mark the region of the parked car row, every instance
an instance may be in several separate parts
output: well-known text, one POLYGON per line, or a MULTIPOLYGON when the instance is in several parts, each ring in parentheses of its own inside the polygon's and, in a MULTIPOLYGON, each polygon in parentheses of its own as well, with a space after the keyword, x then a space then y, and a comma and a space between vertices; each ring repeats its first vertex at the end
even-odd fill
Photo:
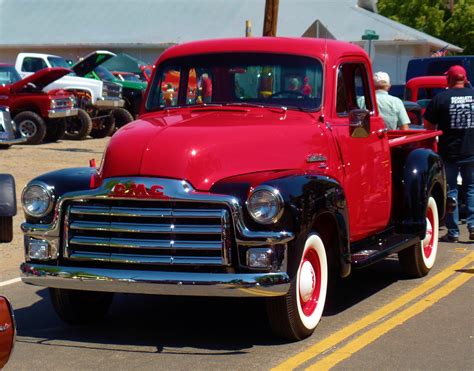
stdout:
POLYGON ((1 148, 5 148, 22 138, 29 144, 39 144, 43 142, 52 142, 62 139, 81 140, 87 137, 100 138, 110 135, 118 128, 133 120, 138 115, 147 82, 141 81, 133 81, 115 76, 101 64, 117 56, 109 51, 95 51, 71 66, 64 58, 54 55, 35 53, 19 53, 14 64, 0 64, 0 106, 7 107, 13 123, 9 124, 8 139, 6 132, 3 134, 1 148))

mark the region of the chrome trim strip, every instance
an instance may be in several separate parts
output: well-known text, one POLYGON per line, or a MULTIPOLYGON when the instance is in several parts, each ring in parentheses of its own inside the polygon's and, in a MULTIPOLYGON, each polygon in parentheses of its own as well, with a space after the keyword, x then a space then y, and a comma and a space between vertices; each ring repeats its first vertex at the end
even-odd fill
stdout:
POLYGON ((78 115, 78 109, 74 108, 63 109, 59 108, 60 109, 54 109, 48 110, 48 117, 51 118, 62 118, 67 117, 74 116, 78 115))
POLYGON ((204 257, 164 255, 159 256, 132 254, 125 254, 90 252, 73 251, 69 253, 69 261, 97 262, 97 261, 109 263, 137 264, 144 265, 150 264, 157 265, 162 264, 168 267, 173 264, 178 265, 183 265, 218 266, 222 266, 222 258, 220 255, 217 257, 204 257))
POLYGON ((173 295, 205 296, 218 297, 266 297, 286 295, 290 286, 290 280, 288 275, 282 272, 270 273, 250 273, 242 274, 220 273, 197 273, 153 271, 119 270, 112 269, 63 267, 25 263, 21 265, 22 281, 26 283, 46 287, 110 292, 173 295))
POLYGON ((185 225, 163 224, 151 224, 129 223, 115 222, 103 223, 92 221, 74 221, 69 225, 70 229, 92 231, 114 232, 133 233, 162 233, 185 234, 221 234, 222 226, 208 225, 185 225))
POLYGON ((70 239, 69 244, 71 245, 96 246, 109 246, 113 248, 136 249, 153 249, 155 250, 160 249, 165 250, 174 249, 178 250, 182 249, 191 250, 215 250, 220 251, 222 247, 222 241, 182 241, 160 240, 135 239, 117 238, 97 237, 77 236, 70 239))
POLYGON ((5 139, 0 138, 0 146, 1 144, 6 145, 11 145, 24 143, 28 140, 27 139, 26 137, 19 137, 21 138, 9 139, 5 139))
POLYGON ((139 217, 162 218, 168 217, 169 218, 173 217, 178 218, 197 218, 201 219, 208 218, 221 218, 224 211, 222 210, 216 210, 182 209, 160 208, 152 208, 142 209, 122 207, 117 207, 113 206, 109 207, 103 206, 83 206, 73 205, 71 209, 70 213, 74 214, 85 215, 111 216, 124 217, 139 217))

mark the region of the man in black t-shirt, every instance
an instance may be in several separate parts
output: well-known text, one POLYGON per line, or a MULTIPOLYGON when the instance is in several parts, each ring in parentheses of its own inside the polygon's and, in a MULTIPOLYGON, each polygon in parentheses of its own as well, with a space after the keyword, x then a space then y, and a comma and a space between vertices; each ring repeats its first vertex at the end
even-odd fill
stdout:
MULTIPOLYGON (((443 131, 443 135, 439 139, 439 153, 443 160, 445 165, 448 188, 448 195, 457 201, 457 177, 460 171, 463 182, 463 188, 466 192, 467 220, 467 225, 469 232, 469 239, 474 241, 474 89, 465 87, 468 83, 465 69, 459 65, 454 65, 446 72, 448 85, 448 89, 436 95, 429 104, 424 115, 427 129, 433 129, 437 128, 443 131)), ((446 242, 457 242, 459 238, 459 229, 458 224, 459 220, 458 207, 454 211, 454 213, 446 215, 446 225, 449 232, 440 239, 446 242)))

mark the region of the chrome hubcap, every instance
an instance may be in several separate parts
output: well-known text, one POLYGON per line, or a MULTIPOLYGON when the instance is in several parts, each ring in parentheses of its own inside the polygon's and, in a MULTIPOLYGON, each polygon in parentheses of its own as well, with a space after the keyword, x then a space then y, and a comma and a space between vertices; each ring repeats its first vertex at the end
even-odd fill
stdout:
POLYGON ((299 291, 301 299, 306 302, 312 298, 316 285, 316 275, 314 269, 312 265, 309 261, 305 261, 301 267, 300 276, 300 284, 299 291))
POLYGON ((37 131, 37 128, 34 122, 30 120, 24 120, 26 121, 22 121, 19 125, 19 130, 22 136, 25 137, 31 137, 35 135, 37 131))

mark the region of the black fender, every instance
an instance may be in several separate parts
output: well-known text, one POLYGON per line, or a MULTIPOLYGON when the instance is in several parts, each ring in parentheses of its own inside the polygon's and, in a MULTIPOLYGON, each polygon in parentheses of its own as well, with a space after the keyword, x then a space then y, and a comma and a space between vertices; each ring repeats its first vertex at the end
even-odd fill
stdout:
MULTIPOLYGON (((93 175, 97 173, 97 169, 92 167, 79 167, 77 168, 70 168, 49 172, 41 175, 31 180, 28 184, 39 182, 46 184, 51 190, 54 196, 55 201, 64 194, 70 192, 84 190, 91 190, 91 179, 93 175)), ((50 214, 41 219, 42 222, 47 223, 51 222, 54 212, 53 210, 50 214)), ((37 223, 38 219, 27 216, 25 221, 33 223, 37 223)))
POLYGON ((446 209, 446 186, 444 166, 440 156, 432 150, 422 148, 418 148, 408 153, 399 175, 401 175, 401 179, 394 179, 394 187, 399 191, 394 193, 394 198, 392 203, 394 208, 393 213, 395 229, 397 233, 406 233, 417 234, 423 239, 426 227, 426 221, 425 212, 429 196, 433 196, 436 200, 440 219, 444 216, 446 209))
MULTIPOLYGON (((248 228, 259 231, 266 230, 280 231, 284 230, 291 231, 296 237, 289 245, 290 251, 300 236, 305 236, 317 226, 319 222, 330 219, 336 227, 336 236, 330 236, 336 238, 338 249, 335 253, 339 264, 339 276, 346 277, 350 272, 349 223, 346 199, 342 187, 338 181, 329 177, 315 174, 300 174, 290 175, 286 174, 282 177, 278 177, 278 174, 273 174, 274 178, 260 181, 257 185, 252 180, 247 181, 240 176, 234 179, 230 178, 215 184, 211 189, 211 193, 230 194, 240 199, 240 203, 244 205, 251 188, 261 184, 271 186, 279 190, 285 202, 285 210, 279 221, 271 226, 264 226, 253 221, 244 206, 244 221, 248 228)), ((325 233, 324 229, 318 232, 325 233)))
POLYGON ((12 175, 8 174, 0 174, 0 216, 12 217, 12 216, 16 215, 17 207, 16 198, 15 181, 12 175))

